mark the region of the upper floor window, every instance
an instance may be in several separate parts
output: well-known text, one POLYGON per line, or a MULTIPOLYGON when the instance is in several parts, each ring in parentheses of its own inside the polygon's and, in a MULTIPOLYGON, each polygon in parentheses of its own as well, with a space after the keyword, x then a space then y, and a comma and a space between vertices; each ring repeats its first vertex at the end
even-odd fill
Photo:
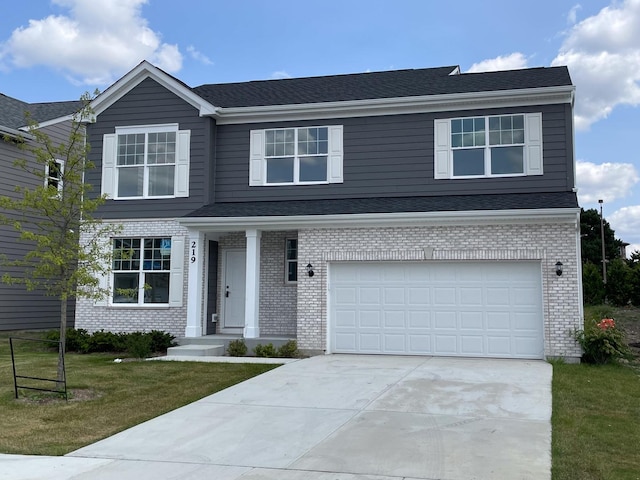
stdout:
POLYGON ((508 115, 471 117, 442 120, 435 120, 435 178, 467 178, 530 175, 542 175, 542 156, 541 113, 508 115))
POLYGON ((45 166, 45 186, 53 188, 60 192, 63 187, 63 183, 64 161, 56 159, 51 159, 45 166))
POLYGON ((117 199, 183 197, 188 196, 190 137, 190 131, 180 131, 177 124, 133 127, 117 127, 115 134, 104 135, 103 154, 103 192, 117 199))
POLYGON ((250 186, 267 185, 284 185, 342 183, 342 161, 343 157, 342 146, 342 126, 322 126, 320 127, 310 127, 256 130, 251 131, 251 140, 250 177, 249 182, 250 186))

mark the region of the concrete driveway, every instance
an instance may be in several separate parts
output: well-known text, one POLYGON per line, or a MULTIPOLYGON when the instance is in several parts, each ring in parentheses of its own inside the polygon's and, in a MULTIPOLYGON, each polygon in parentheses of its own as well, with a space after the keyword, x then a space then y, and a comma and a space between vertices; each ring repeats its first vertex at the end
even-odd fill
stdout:
POLYGON ((0 456, 0 478, 91 479, 148 480, 155 479, 277 480, 506 479, 550 479, 551 417, 551 366, 541 361, 415 357, 327 355, 291 363, 74 452, 63 458, 0 456))

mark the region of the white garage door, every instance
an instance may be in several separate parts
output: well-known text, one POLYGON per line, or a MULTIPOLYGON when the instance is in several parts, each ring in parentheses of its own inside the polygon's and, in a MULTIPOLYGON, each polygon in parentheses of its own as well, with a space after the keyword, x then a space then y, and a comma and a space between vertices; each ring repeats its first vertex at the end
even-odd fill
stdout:
POLYGON ((355 263, 332 263, 329 272, 329 350, 338 353, 396 354, 483 357, 543 358, 544 352, 540 263, 533 262, 427 262, 415 263, 359 262, 355 263))

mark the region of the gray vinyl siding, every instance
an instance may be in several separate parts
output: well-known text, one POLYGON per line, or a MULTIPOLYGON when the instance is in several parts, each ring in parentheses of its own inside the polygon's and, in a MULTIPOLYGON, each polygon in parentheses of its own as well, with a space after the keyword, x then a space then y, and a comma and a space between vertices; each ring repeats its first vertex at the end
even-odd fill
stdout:
POLYGON ((100 209, 97 215, 105 219, 156 218, 167 218, 181 216, 209 202, 212 198, 211 180, 214 174, 213 160, 215 123, 212 119, 199 117, 199 111, 151 79, 146 79, 99 115, 95 124, 88 125, 88 140, 91 146, 90 158, 96 167, 87 173, 86 180, 93 185, 94 192, 99 195, 101 188, 102 142, 104 134, 115 133, 115 127, 178 123, 180 130, 190 130, 191 134, 189 198, 125 200, 108 200, 100 209))
POLYGON ((229 202, 267 200, 354 198, 393 196, 523 193, 569 191, 574 187, 573 158, 573 137, 570 106, 561 104, 520 108, 480 110, 340 119, 237 125, 219 125, 217 131, 217 173, 215 195, 215 202, 229 202), (434 119, 530 112, 543 112, 544 176, 443 180, 434 180, 434 119), (253 129, 327 125, 340 124, 344 126, 344 184, 294 186, 249 187, 249 132, 253 129))
MULTIPOLYGON (((24 285, 8 285, 0 282, 0 330, 17 330, 58 328, 60 323, 60 302, 55 298, 46 296, 42 290, 28 291, 24 285)), ((24 186, 34 186, 42 180, 14 166, 14 162, 19 159, 30 159, 29 154, 25 151, 21 150, 13 143, 0 140, 0 195, 16 198, 15 186, 19 185, 24 186)), ((0 255, 5 255, 8 260, 14 260, 23 257, 29 250, 29 246, 20 240, 11 226, 0 225, 0 255)), ((42 129, 57 143, 67 141, 69 121, 42 129)), ((68 326, 73 326, 75 302, 68 302, 68 326)), ((4 273, 10 273, 15 276, 20 276, 20 271, 14 268, 10 269, 3 266, 0 270, 0 276, 4 273)), ((35 166, 35 161, 31 160, 29 164, 35 166)))

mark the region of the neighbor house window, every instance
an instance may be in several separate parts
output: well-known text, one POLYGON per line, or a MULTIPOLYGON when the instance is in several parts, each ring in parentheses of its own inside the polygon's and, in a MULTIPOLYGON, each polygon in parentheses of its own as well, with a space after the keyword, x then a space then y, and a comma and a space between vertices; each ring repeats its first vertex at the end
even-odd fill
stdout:
POLYGON ((542 153, 541 114, 509 114, 511 115, 479 116, 435 121, 435 178, 495 177, 542 174, 542 153))
POLYGON ((61 160, 53 159, 48 162, 45 166, 45 186, 53 188, 61 192, 63 187, 62 177, 64 169, 64 162, 61 160))
POLYGON ((287 283, 293 283, 297 281, 298 252, 298 239, 286 239, 285 246, 285 277, 287 283))
POLYGON ((114 199, 159 198, 188 197, 190 142, 190 131, 180 131, 177 124, 167 124, 136 127, 117 127, 115 134, 103 135, 103 170, 102 191, 114 199))
POLYGON ((272 186, 337 183, 342 183, 342 126, 321 126, 317 127, 283 128, 251 131, 250 186, 262 185, 272 186))
POLYGON ((168 304, 171 267, 171 238, 114 238, 113 243, 113 290, 112 303, 117 304, 168 304))

